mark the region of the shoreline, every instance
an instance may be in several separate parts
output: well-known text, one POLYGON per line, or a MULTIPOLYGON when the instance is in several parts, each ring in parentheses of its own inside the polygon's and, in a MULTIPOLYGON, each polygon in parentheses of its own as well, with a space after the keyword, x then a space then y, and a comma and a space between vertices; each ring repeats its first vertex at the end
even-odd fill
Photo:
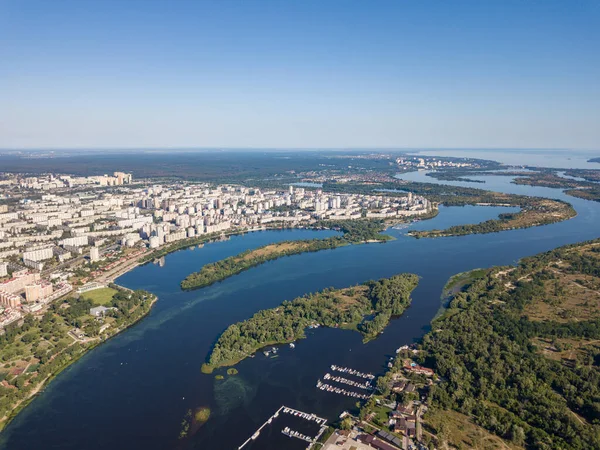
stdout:
POLYGON ((306 329, 318 327, 356 331, 363 336, 363 344, 377 338, 387 327, 392 319, 402 316, 412 303, 412 293, 419 283, 419 277, 411 273, 400 273, 391 277, 333 290, 323 290, 284 302, 277 307, 261 310, 248 319, 230 325, 219 337, 201 367, 201 373, 209 374, 220 367, 231 367, 261 350, 270 346, 283 345, 307 338, 306 329), (268 332, 268 336, 252 332, 262 323, 268 332), (388 296, 393 293, 394 297, 390 301, 388 296), (281 334, 280 329, 290 330, 281 334), (249 349, 242 353, 241 348, 249 349), (263 340, 266 336, 271 339, 263 340))
MULTIPOLYGON (((93 350, 129 328, 133 326, 148 316, 154 305, 159 299, 155 294, 151 294, 155 297, 151 300, 147 310, 140 316, 131 322, 123 326, 116 329, 111 333, 102 338, 96 339, 91 342, 87 348, 78 354, 65 364, 59 367, 57 371, 49 375, 39 384, 35 386, 29 396, 21 400, 18 404, 4 420, 0 422, 0 433, 24 410, 34 401, 36 397, 40 395, 55 378, 93 350)), ((120 289, 131 291, 129 288, 113 283, 120 289)), ((74 341, 72 345, 78 343, 78 341, 74 341)))

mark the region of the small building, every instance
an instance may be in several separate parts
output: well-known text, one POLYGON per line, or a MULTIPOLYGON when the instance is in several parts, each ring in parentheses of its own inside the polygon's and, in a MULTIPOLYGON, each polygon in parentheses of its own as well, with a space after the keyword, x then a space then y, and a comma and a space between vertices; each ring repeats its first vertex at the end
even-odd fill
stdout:
POLYGON ((95 317, 103 317, 106 313, 108 311, 112 309, 114 309, 103 306, 98 306, 90 309, 90 315, 94 316, 95 317))

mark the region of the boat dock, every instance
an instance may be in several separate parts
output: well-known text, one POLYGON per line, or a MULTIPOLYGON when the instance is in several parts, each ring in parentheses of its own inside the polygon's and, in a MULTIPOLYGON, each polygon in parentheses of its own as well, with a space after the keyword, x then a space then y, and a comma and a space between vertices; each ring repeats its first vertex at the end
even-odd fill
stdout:
POLYGON ((300 418, 314 423, 319 426, 319 430, 315 437, 308 436, 293 430, 289 427, 286 427, 280 431, 285 435, 291 438, 297 438, 305 441, 309 443, 307 450, 310 450, 320 437, 326 428, 326 419, 319 417, 312 413, 307 413, 282 405, 257 431, 240 446, 237 448, 240 450, 257 439, 260 435, 262 430, 267 426, 272 424, 274 420, 278 418, 282 414, 286 414, 300 418))
POLYGON ((369 399, 372 396, 351 391, 341 388, 332 386, 328 384, 322 382, 318 379, 316 387, 321 390, 329 392, 348 396, 349 397, 357 398, 363 400, 369 399))
POLYGON ((370 385, 370 380, 365 383, 360 383, 341 377, 333 376, 327 373, 323 376, 325 380, 331 380, 338 383, 344 384, 361 389, 372 391, 374 387, 370 385))
POLYGON ((303 440, 307 442, 312 443, 313 439, 296 431, 292 430, 288 427, 285 427, 282 431, 283 434, 291 438, 295 438, 303 440))
POLYGON ((347 373, 354 376, 370 380, 374 380, 375 378, 376 377, 372 374, 368 373, 363 373, 353 369, 346 367, 331 365, 331 370, 334 371, 338 371, 343 373, 347 373))

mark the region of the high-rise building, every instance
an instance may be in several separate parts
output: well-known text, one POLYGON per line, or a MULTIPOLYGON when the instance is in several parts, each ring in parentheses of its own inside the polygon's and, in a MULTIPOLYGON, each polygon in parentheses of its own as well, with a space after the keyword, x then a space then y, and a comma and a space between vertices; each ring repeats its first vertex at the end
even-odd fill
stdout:
POLYGON ((100 255, 99 248, 97 247, 91 247, 90 252, 90 260, 92 263, 100 260, 100 255))
POLYGON ((6 276, 8 273, 8 263, 4 262, 0 262, 0 277, 6 276))

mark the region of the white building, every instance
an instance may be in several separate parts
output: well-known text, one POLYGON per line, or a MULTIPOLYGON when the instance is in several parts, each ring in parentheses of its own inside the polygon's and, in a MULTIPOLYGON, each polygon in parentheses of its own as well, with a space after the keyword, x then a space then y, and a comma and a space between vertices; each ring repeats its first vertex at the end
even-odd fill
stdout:
POLYGON ((90 250, 90 260, 92 263, 100 260, 100 255, 99 248, 97 247, 92 247, 90 250))

